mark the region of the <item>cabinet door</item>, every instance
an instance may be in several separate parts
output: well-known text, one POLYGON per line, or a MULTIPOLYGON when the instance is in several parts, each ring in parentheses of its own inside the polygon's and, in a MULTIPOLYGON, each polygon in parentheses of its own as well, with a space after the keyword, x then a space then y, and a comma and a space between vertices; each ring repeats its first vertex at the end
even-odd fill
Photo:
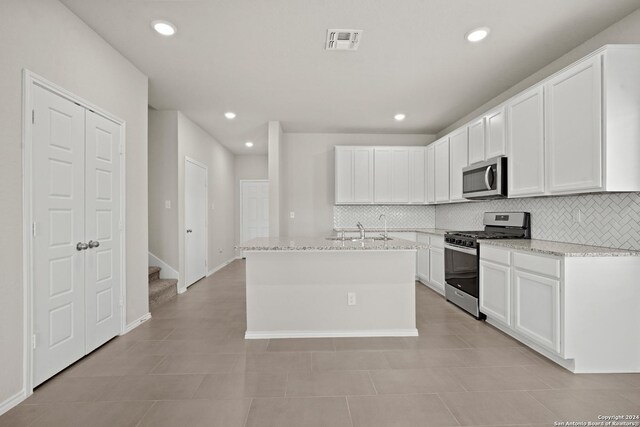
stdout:
POLYGON ((392 202, 392 188, 391 181, 392 159, 392 152, 390 148, 374 148, 374 201, 377 203, 388 203, 392 202))
POLYGON ((426 183, 426 203, 431 204, 436 202, 436 178, 435 155, 435 146, 436 145, 432 144, 426 147, 426 163, 425 167, 426 171, 425 175, 426 183))
POLYGON ((514 329, 549 350, 560 353, 560 281, 514 269, 513 277, 514 287, 514 329))
POLYGON ((545 111, 546 115, 546 145, 547 189, 548 193, 572 193, 602 189, 602 148, 601 127, 602 123, 601 88, 601 55, 596 56, 575 66, 549 81, 546 85, 545 111))
MULTIPOLYGON (((417 276, 420 281, 424 283, 429 282, 429 248, 426 249, 418 250, 417 255, 417 276)), ((417 236, 417 242, 421 244, 429 245, 429 236, 425 234, 419 233, 417 236)))
POLYGON ((450 199, 449 150, 449 138, 445 138, 435 143, 435 198, 436 202, 448 202, 450 199))
POLYGON ((335 147, 335 203, 337 204, 353 202, 353 150, 345 147, 335 147))
POLYGON ((504 107, 501 107, 489 113, 486 117, 486 124, 485 159, 508 154, 506 152, 506 116, 504 107))
POLYGON ((508 196, 528 196, 544 194, 544 173, 545 169, 544 148, 544 118, 543 87, 539 86, 522 94, 508 103, 507 108, 509 117, 508 124, 508 141, 509 145, 508 168, 508 196))
POLYGON ((464 200, 462 196, 462 189, 463 184, 462 169, 468 165, 468 137, 467 128, 465 127, 453 133, 450 137, 450 201, 457 201, 464 200))
POLYGON ((511 325, 511 296, 510 267, 481 259, 479 263, 480 291, 480 311, 485 314, 490 318, 501 322, 506 325, 511 325))
POLYGON ((425 203, 425 173, 426 153, 424 147, 410 148, 409 153, 410 166, 409 170, 410 174, 410 194, 409 203, 420 204, 425 203))
POLYGON ((469 156, 468 163, 471 164, 485 160, 485 119, 483 117, 469 125, 469 137, 468 150, 469 156))
POLYGON ((362 148, 353 148, 353 197, 352 201, 355 203, 373 203, 373 149, 364 147, 362 148))
POLYGON ((429 273, 429 282, 436 287, 443 293, 445 288, 444 283, 445 283, 444 274, 445 267, 444 264, 444 249, 430 247, 429 250, 430 270, 429 273))
POLYGON ((409 148, 395 148, 391 150, 392 167, 391 165, 391 201, 394 203, 409 203, 410 185, 410 169, 409 148))

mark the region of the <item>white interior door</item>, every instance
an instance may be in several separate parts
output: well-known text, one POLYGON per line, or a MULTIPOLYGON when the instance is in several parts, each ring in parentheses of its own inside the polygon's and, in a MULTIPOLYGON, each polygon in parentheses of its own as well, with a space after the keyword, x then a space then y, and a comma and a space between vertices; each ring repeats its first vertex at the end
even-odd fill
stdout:
POLYGON ((269 237, 269 187, 267 179, 260 181, 241 181, 241 193, 242 197, 241 204, 241 210, 242 214, 241 223, 241 241, 244 242, 257 237, 269 237))
POLYGON ((77 250, 77 243, 85 243, 85 207, 84 203, 85 181, 84 156, 85 142, 85 109, 39 86, 33 85, 34 118, 32 168, 33 172, 32 195, 32 214, 34 230, 32 259, 33 275, 33 311, 35 342, 33 357, 33 385, 37 385, 85 355, 85 250, 77 250))
POLYGON ((117 335, 120 331, 121 319, 120 296, 121 268, 120 229, 119 225, 120 211, 120 154, 121 126, 87 109, 86 116, 85 158, 86 163, 85 214, 85 241, 89 246, 84 255, 86 262, 85 268, 86 352, 88 353, 117 335))
POLYGON ((207 270, 207 168, 189 159, 185 159, 185 262, 185 275, 186 285, 189 286, 206 276, 207 270))

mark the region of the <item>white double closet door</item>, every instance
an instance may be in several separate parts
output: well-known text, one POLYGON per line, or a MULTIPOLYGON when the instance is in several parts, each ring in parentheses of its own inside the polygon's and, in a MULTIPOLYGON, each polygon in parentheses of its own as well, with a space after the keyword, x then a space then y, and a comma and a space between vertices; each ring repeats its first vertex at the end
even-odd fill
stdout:
POLYGON ((122 129, 120 125, 46 89, 34 84, 33 91, 34 118, 32 130, 32 207, 33 229, 32 259, 33 277, 33 385, 39 384, 119 334, 121 326, 121 292, 120 201, 120 145, 122 129))

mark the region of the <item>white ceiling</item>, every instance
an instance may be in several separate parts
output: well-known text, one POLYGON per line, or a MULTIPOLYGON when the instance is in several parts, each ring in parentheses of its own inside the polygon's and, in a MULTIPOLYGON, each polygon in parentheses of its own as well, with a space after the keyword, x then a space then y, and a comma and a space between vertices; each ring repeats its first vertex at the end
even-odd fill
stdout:
POLYGON ((279 119, 287 132, 433 133, 437 132, 639 7, 640 0, 221 0, 61 0, 66 5, 150 78, 149 104, 158 109, 179 109, 237 154, 266 153, 266 121, 279 119), (363 29, 362 41, 357 52, 324 51, 327 28, 363 29), (150 21, 163 18, 177 25, 178 33, 172 38, 159 37, 151 30, 150 21), (489 26, 493 32, 481 44, 469 44, 463 34, 477 26, 489 26), (222 114, 230 109, 239 115, 234 121, 227 121, 222 114), (406 120, 400 123, 393 121, 395 112, 406 112, 406 120), (257 144, 251 151, 244 147, 245 140, 252 140, 257 144))

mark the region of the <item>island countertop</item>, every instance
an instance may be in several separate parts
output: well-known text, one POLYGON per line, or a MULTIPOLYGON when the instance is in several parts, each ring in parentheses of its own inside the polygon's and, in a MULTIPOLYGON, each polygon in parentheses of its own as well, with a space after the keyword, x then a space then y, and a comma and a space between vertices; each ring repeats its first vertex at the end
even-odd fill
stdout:
POLYGON ((239 245, 235 248, 244 251, 328 251, 351 250, 383 250, 396 251, 409 250, 428 249, 428 245, 401 239, 393 238, 388 241, 368 239, 351 241, 353 240, 330 240, 325 237, 267 237, 263 238, 255 238, 239 245))

